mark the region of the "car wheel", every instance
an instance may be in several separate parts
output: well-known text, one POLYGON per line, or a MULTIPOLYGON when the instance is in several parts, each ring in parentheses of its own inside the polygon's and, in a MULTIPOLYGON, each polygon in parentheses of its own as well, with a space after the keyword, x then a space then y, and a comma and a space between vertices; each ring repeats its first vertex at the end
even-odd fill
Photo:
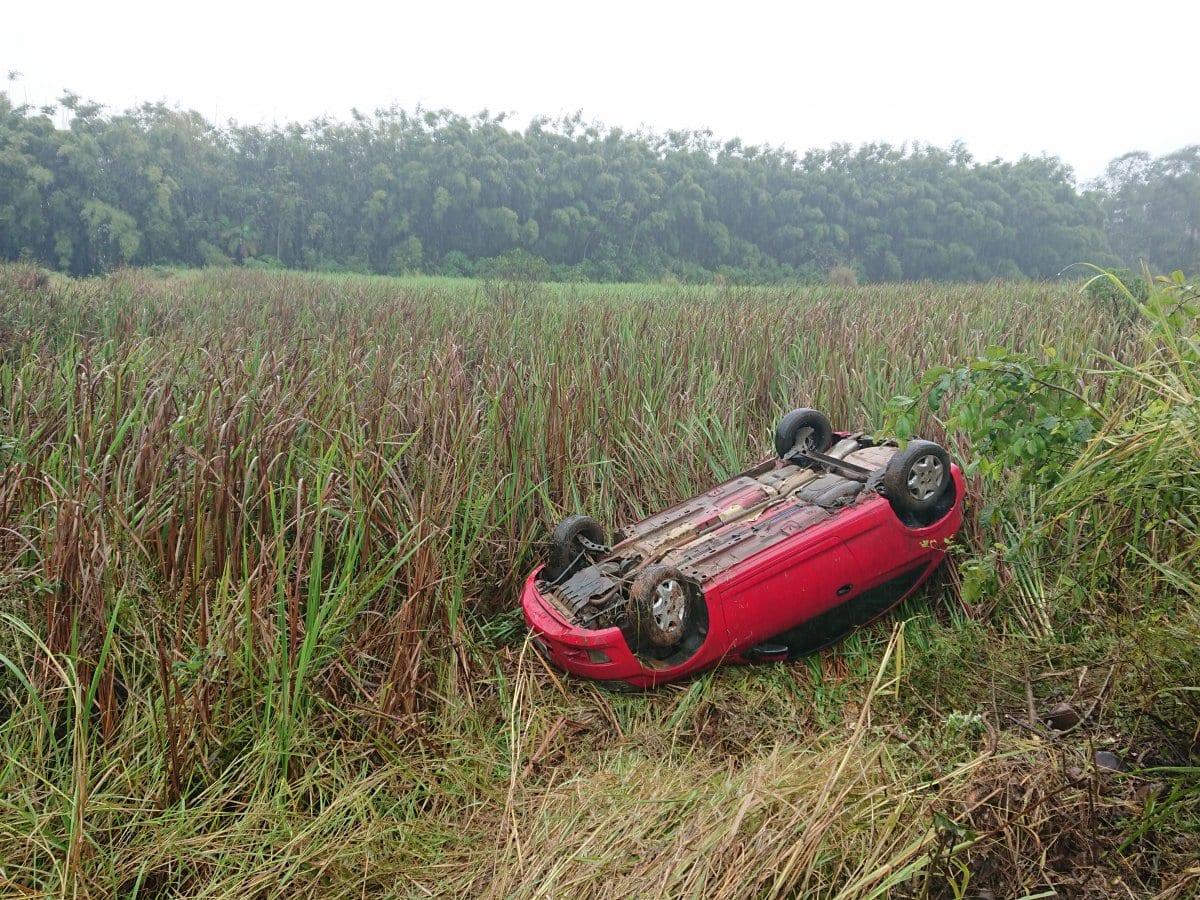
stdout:
POLYGON ((606 539, 604 529, 596 519, 585 515, 570 515, 559 524, 552 533, 549 544, 548 560, 544 576, 551 581, 557 581, 596 560, 602 554, 593 547, 603 546, 606 539), (594 546, 589 547, 584 541, 594 546))
POLYGON ((658 565, 649 567, 636 578, 630 590, 630 611, 639 641, 660 648, 675 647, 696 628, 696 594, 692 585, 685 580, 681 572, 675 567, 658 565))
POLYGON ((800 408, 785 414, 778 422, 775 432, 775 447, 778 455, 783 458, 794 449, 801 429, 807 428, 812 429, 802 443, 805 449, 821 453, 825 452, 833 445, 833 429, 828 417, 823 413, 814 409, 800 408))
POLYGON ((882 482, 885 494, 897 515, 914 514, 919 515, 928 513, 936 507, 951 484, 950 460, 946 451, 936 443, 915 439, 894 455, 887 465, 882 482))

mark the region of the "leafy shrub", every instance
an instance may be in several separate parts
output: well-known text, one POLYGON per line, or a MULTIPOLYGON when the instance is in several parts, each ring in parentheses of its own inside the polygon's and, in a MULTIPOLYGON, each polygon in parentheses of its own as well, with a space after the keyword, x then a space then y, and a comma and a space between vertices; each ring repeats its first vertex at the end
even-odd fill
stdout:
POLYGON ((374 270, 368 258, 360 256, 349 256, 344 263, 344 270, 349 273, 365 275, 377 274, 374 270))
POLYGON ((444 255, 440 268, 441 274, 453 277, 472 277, 475 273, 475 267, 463 251, 453 250, 444 255))
POLYGON ((392 249, 389 259, 388 274, 395 275, 411 274, 419 271, 422 263, 423 249, 421 242, 415 235, 410 235, 392 249))
POLYGON ((476 274, 481 277, 513 282, 517 281, 524 282, 539 283, 549 280, 551 273, 550 266, 543 258, 518 248, 496 257, 480 260, 476 267, 476 274))
POLYGON ((217 246, 206 240, 200 239, 197 245, 197 251, 204 266, 225 268, 233 265, 233 260, 217 246))
MULTIPOLYGON (((1116 294, 1144 320, 1140 336, 1146 351, 1139 362, 1127 363, 1105 356, 1075 364, 1064 364, 1050 346, 1040 356, 994 347, 964 365, 929 369, 913 396, 894 396, 889 406, 891 426, 901 438, 914 432, 922 408, 942 417, 947 432, 975 455, 965 469, 979 478, 985 502, 980 521, 993 534, 963 566, 963 597, 970 602, 1008 587, 1024 631, 1045 633, 1072 626, 1071 609, 1047 602, 1049 597, 1074 597, 1076 602, 1097 604, 1102 596, 1121 606, 1132 601, 1130 585, 1138 585, 1137 602, 1154 595, 1169 605, 1174 597, 1200 593, 1193 560, 1200 554, 1200 381, 1200 292, 1178 272, 1145 283, 1145 303, 1119 282, 1116 294), (1049 584, 1042 573, 1047 558, 1074 560, 1049 584), (1102 394, 1092 393, 1096 374, 1107 384, 1102 394)), ((1105 271, 1096 280, 1114 283, 1105 271)))
POLYGON ((969 475, 977 473, 998 484, 1016 481, 1045 487, 1054 483, 1090 439, 1103 414, 1088 395, 1089 387, 1079 385, 1079 369, 1060 361, 1053 346, 1044 348, 1041 356, 991 346, 983 355, 955 368, 937 367, 927 371, 919 386, 919 397, 896 396, 888 406, 895 434, 905 439, 913 434, 922 405, 936 414, 948 413, 943 420, 947 431, 963 433, 978 455, 967 466, 969 475))
POLYGON ((832 286, 846 288, 857 287, 859 283, 857 274, 853 268, 845 265, 834 266, 829 272, 828 283, 832 286))
POLYGON ((244 263, 244 268, 263 271, 279 271, 286 268, 282 262, 275 257, 270 255, 263 255, 261 256, 247 258, 244 263))
POLYGON ((1147 279, 1138 277, 1128 269, 1102 269, 1086 283, 1084 291, 1087 296, 1107 313, 1123 319, 1133 320, 1139 317, 1139 306, 1147 301, 1150 295, 1150 285, 1147 279))
POLYGON ((687 260, 676 259, 672 261, 668 268, 682 283, 691 284, 706 284, 712 281, 712 272, 697 263, 687 260))
POLYGON ((572 265, 556 264, 550 266, 550 280, 555 282, 579 284, 588 282, 590 280, 586 269, 579 265, 572 265))

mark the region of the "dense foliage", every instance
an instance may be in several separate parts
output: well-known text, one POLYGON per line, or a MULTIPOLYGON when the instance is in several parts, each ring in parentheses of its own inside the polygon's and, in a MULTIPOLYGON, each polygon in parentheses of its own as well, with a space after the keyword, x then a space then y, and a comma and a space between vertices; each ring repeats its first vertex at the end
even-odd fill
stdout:
POLYGON ((1192 145, 1156 159, 1143 152, 1125 154, 1112 162, 1096 186, 1104 193, 1108 239, 1115 253, 1125 261, 1145 260, 1153 271, 1200 270, 1200 145, 1192 145))
POLYGON ((1130 265, 1142 256, 1165 268, 1195 265, 1200 184, 1196 147, 1162 161, 1117 162, 1099 191, 1077 191, 1069 168, 1053 157, 979 163, 962 147, 843 145, 804 153, 714 140, 709 132, 626 133, 585 123, 580 117, 535 121, 520 133, 498 116, 390 109, 342 123, 323 119, 274 127, 213 125, 198 114, 151 103, 115 116, 69 93, 61 101, 70 126, 56 128, 54 106, 33 110, 0 93, 0 258, 25 258, 74 274, 92 274, 124 265, 244 264, 383 273, 488 274, 500 258, 520 260, 562 280, 711 279, 767 281, 823 278, 836 266, 860 279, 984 280, 995 277, 1052 277, 1079 260, 1115 263, 1108 244, 1130 265), (1173 212, 1162 216, 1154 204, 1168 204, 1173 212))

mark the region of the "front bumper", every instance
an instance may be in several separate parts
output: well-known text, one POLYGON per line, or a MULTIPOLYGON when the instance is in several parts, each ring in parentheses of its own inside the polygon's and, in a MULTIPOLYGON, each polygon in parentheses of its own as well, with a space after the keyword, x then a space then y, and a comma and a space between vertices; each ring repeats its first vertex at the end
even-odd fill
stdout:
POLYGON ((597 630, 583 628, 566 621, 550 599, 543 597, 537 588, 540 566, 527 579, 522 592, 522 605, 525 620, 531 631, 534 645, 555 666, 571 673, 598 680, 623 680, 644 681, 646 673, 642 665, 630 650, 620 629, 615 627, 597 630))

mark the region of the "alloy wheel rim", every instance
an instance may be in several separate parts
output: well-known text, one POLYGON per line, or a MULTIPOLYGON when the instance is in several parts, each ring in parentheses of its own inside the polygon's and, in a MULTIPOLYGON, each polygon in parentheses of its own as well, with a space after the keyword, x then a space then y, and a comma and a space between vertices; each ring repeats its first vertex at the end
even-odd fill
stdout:
POLYGON ((659 630, 664 634, 673 635, 682 628, 685 600, 684 589, 676 579, 667 579, 655 587, 655 592, 651 604, 651 614, 659 630))
POLYGON ((944 467, 942 462, 935 454, 926 454, 915 461, 910 471, 907 483, 910 495, 915 499, 923 502, 934 496, 941 490, 944 480, 944 467))

